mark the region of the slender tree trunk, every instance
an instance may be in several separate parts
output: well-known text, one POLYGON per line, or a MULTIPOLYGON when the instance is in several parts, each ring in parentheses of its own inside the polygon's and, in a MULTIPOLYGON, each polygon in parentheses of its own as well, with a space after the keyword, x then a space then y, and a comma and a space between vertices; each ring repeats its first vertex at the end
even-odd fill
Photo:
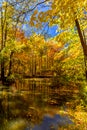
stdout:
POLYGON ((86 41, 84 38, 84 37, 82 33, 78 19, 76 19, 75 22, 78 32, 80 38, 81 44, 83 48, 84 57, 85 69, 86 81, 87 79, 87 46, 85 41, 86 41))
POLYGON ((33 55, 32 56, 32 77, 34 73, 33 71, 35 70, 33 70, 34 66, 34 62, 33 55))
MULTIPOLYGON (((7 27, 6 16, 7 10, 7 6, 6 4, 5 11, 4 13, 2 9, 1 10, 1 52, 5 46, 7 38, 7 27)), ((4 57, 1 62, 1 77, 2 83, 4 83, 5 75, 5 70, 4 63, 5 65, 4 57)))
POLYGON ((10 57, 9 67, 9 71, 8 75, 9 77, 12 73, 12 57, 14 52, 11 52, 10 57))
POLYGON ((41 54, 40 61, 40 76, 42 76, 42 56, 41 54))
MULTIPOLYGON (((1 52, 3 50, 4 46, 4 31, 3 18, 3 13, 1 9, 1 52)), ((3 83, 4 81, 4 59, 2 59, 1 64, 1 79, 3 83)))
POLYGON ((41 62, 41 57, 39 56, 38 60, 38 64, 39 72, 39 77, 41 73, 41 67, 40 60, 41 62))
POLYGON ((37 57, 35 53, 35 75, 36 77, 37 69, 37 62, 36 64, 37 60, 37 57))
POLYGON ((4 59, 2 59, 1 64, 1 79, 3 83, 4 81, 4 77, 5 79, 4 72, 4 59))
POLYGON ((4 61, 2 61, 1 64, 1 79, 3 83, 4 81, 4 77, 5 79, 4 72, 4 61))
POLYGON ((47 52, 47 56, 46 63, 47 61, 46 66, 47 64, 47 70, 48 68, 48 54, 47 52))

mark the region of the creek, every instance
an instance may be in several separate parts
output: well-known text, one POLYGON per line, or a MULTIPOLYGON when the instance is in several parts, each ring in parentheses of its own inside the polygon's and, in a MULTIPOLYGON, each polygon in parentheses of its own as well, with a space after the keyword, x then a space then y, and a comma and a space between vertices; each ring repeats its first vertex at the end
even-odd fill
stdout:
POLYGON ((31 79, 26 79, 19 81, 15 81, 17 82, 10 86, 6 86, 0 85, 0 130, 58 130, 58 128, 64 125, 72 124, 73 123, 72 120, 68 114, 66 114, 60 115, 59 111, 63 111, 66 113, 67 113, 67 109, 66 105, 68 101, 74 100, 75 95, 73 93, 62 91, 56 87, 56 88, 52 86, 51 79, 47 78, 29 78, 31 79), (71 95, 71 100, 70 98, 71 95))

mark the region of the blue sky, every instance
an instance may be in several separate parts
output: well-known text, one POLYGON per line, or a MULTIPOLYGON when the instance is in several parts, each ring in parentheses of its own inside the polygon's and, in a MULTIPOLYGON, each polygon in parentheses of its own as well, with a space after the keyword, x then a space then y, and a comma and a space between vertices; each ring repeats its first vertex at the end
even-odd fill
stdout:
POLYGON ((58 27, 59 26, 55 25, 51 27, 48 28, 47 26, 45 29, 43 28, 41 29, 37 29, 34 27, 32 27, 28 25, 23 25, 23 30, 25 31, 25 35, 28 36, 33 34, 31 33, 35 33, 34 32, 38 34, 42 34, 42 31, 44 36, 45 34, 50 37, 53 37, 57 35, 59 33, 57 31, 58 27), (44 29, 44 32, 43 30, 44 29))
POLYGON ((56 25, 51 27, 50 26, 48 33, 53 37, 57 35, 59 33, 57 32, 58 26, 56 25))

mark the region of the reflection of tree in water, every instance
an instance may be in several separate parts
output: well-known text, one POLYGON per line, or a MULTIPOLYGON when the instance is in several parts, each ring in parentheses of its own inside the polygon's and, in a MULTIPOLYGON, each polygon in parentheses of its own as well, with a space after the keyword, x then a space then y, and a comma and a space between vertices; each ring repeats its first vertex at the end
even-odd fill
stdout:
POLYGON ((4 110, 2 104, 2 98, 0 96, 0 124, 3 123, 3 119, 5 115, 4 114, 4 110))
POLYGON ((35 102, 37 103, 35 96, 35 94, 27 94, 26 92, 21 94, 22 93, 15 93, 15 95, 13 94, 12 96, 12 92, 10 95, 9 92, 5 92, 5 97, 4 95, 1 99, 0 97, 0 124, 2 124, 4 126, 3 124, 4 120, 7 120, 7 122, 11 121, 15 119, 15 120, 21 118, 19 119, 24 119, 30 122, 32 122, 36 124, 38 122, 39 122, 42 116, 40 116, 40 114, 42 115, 42 111, 41 113, 38 106, 37 108, 37 104, 36 106, 35 102))
POLYGON ((57 114, 53 116, 53 117, 49 115, 44 116, 44 117, 41 123, 40 124, 35 126, 32 130, 58 130, 58 127, 65 126, 63 125, 73 124, 73 123, 69 118, 68 116, 61 116, 57 114))
MULTIPOLYGON (((63 105, 62 103, 64 102, 62 97, 62 100, 60 96, 58 93, 53 93, 53 91, 49 86, 49 82, 44 80, 43 81, 43 82, 38 80, 38 82, 34 81, 30 80, 32 81, 27 81, 27 84, 25 81, 21 83, 16 84, 7 90, 3 90, 2 93, 3 93, 0 99, 0 119, 3 126, 4 126, 3 124, 4 120, 7 120, 8 124, 11 122, 14 122, 18 120, 19 119, 24 120, 25 123, 27 121, 31 126, 36 124, 40 124, 41 120, 43 120, 44 114, 51 113, 51 107, 53 111, 55 111, 54 108, 60 106, 58 105, 63 105)), ((56 112, 55 113, 56 115, 56 112)))

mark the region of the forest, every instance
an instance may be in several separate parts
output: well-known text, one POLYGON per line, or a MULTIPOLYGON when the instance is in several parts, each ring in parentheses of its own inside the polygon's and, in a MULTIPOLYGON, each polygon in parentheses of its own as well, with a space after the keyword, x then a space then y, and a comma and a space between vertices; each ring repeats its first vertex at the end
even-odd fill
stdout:
POLYGON ((25 0, 1 0, 0 3, 0 116, 0 130, 63 130, 87 130, 87 118, 86 120, 87 112, 87 50, 87 0, 25 0), (61 122, 56 129, 54 124, 51 124, 49 128, 41 128, 44 123, 45 114, 49 114, 52 119, 56 118, 56 114, 60 115, 64 117, 64 119, 61 118, 61 122), (66 118, 68 116, 71 122, 72 123, 67 123, 66 118), (38 123, 38 129, 36 126, 38 123), (16 122, 20 122, 19 124, 16 122), (43 123, 40 122, 43 121, 43 123))

